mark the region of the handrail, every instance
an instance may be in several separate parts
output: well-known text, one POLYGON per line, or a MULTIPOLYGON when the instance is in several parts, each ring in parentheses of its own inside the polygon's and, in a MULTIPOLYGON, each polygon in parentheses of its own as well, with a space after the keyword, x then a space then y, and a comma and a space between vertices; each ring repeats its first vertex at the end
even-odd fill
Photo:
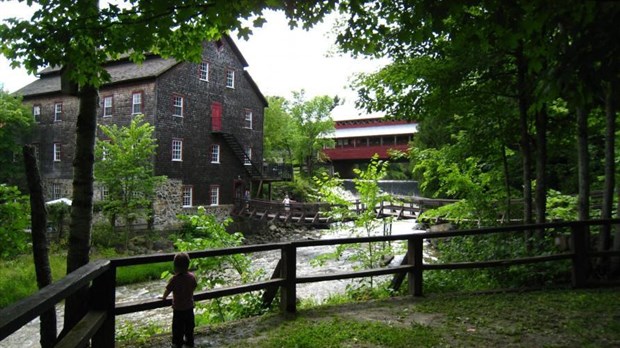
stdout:
POLYGON ((4 339, 12 333, 54 306, 56 304, 85 286, 106 271, 111 267, 109 260, 97 260, 79 268, 58 281, 47 286, 31 296, 16 302, 3 309, 0 313, 0 340, 4 339))
MULTIPOLYGON (((394 278, 393 284, 396 288, 407 274, 409 281, 409 291, 411 295, 422 296, 423 271, 495 267, 572 259, 572 280, 574 288, 588 286, 589 258, 594 257, 620 256, 619 251, 589 251, 585 242, 590 226, 620 224, 620 219, 548 223, 533 225, 510 226, 454 231, 426 233, 413 233, 398 235, 298 241, 196 251, 188 252, 192 258, 212 257, 243 253, 280 250, 281 258, 272 279, 253 283, 209 290, 195 294, 194 299, 199 301, 266 289, 273 293, 279 286, 281 307, 284 312, 296 312, 296 284, 393 274, 399 276, 394 278), (448 238, 496 233, 510 233, 555 228, 570 228, 572 241, 570 252, 522 258, 446 264, 425 264, 422 259, 424 239, 448 238), (406 240, 408 250, 403 265, 389 268, 368 269, 359 271, 303 276, 296 276, 296 256, 298 248, 342 244, 382 242, 406 240)), ((91 339, 94 347, 106 347, 114 344, 114 316, 169 306, 172 300, 152 299, 129 303, 115 303, 114 296, 116 267, 173 261, 174 253, 165 253, 95 261, 84 266, 27 298, 17 302, 0 311, 0 341, 16 330, 80 289, 92 283, 90 290, 89 310, 84 318, 72 328, 59 344, 63 347, 75 347, 91 339)))

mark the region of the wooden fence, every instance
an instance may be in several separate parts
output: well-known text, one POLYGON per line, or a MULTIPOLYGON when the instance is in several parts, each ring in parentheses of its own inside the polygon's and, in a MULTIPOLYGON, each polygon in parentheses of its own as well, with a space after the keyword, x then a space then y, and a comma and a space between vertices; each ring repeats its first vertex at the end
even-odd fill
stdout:
MULTIPOLYGON (((457 231, 321 240, 309 240, 189 252, 192 259, 279 250, 282 256, 271 279, 196 293, 195 300, 200 301, 265 289, 263 299, 270 302, 279 288, 281 310, 286 313, 296 313, 296 284, 386 275, 395 275, 393 283, 396 287, 407 276, 410 295, 423 296, 423 272, 444 269, 468 269, 506 266, 565 260, 570 260, 572 264, 572 285, 577 288, 593 285, 589 281, 592 258, 620 256, 620 252, 607 251, 597 252, 589 250, 590 230, 592 226, 620 225, 620 219, 577 222, 551 223, 538 225, 514 226, 457 231), (565 233, 570 235, 571 251, 531 257, 446 264, 428 264, 423 262, 424 241, 440 238, 456 238, 466 236, 512 233, 519 233, 541 229, 548 233, 565 233), (297 248, 359 243, 382 242, 387 241, 406 241, 407 253, 403 264, 395 267, 371 269, 333 274, 319 274, 307 276, 297 276, 296 264, 297 248)), ((115 334, 115 316, 170 306, 171 300, 151 299, 139 302, 119 304, 115 303, 116 271, 117 267, 173 261, 173 253, 94 261, 84 266, 33 295, 0 311, 0 341, 84 286, 89 286, 88 312, 55 347, 86 347, 92 340, 92 347, 113 347, 115 334)))

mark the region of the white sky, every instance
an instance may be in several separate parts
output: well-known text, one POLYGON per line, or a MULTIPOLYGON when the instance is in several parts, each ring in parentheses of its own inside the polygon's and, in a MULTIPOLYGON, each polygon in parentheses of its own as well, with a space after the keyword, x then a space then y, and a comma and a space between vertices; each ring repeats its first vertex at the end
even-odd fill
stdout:
MULTIPOLYGON (((267 21, 262 28, 255 28, 248 41, 237 39, 235 34, 231 35, 249 64, 248 70, 251 75, 265 96, 278 95, 290 99, 293 91, 304 89, 308 98, 320 95, 338 96, 345 99, 345 104, 336 108, 332 115, 334 119, 342 119, 371 116, 355 109, 354 104, 356 93, 346 87, 355 73, 374 71, 387 61, 356 59, 350 57, 329 53, 335 51, 334 35, 330 33, 336 17, 332 16, 309 31, 301 29, 289 30, 284 14, 272 12, 267 14, 267 21)), ((12 92, 31 82, 37 77, 30 76, 22 69, 11 69, 6 58, 0 55, 0 85, 4 84, 4 90, 12 92)), ((0 19, 29 16, 32 12, 23 2, 11 1, 0 1, 0 19)))

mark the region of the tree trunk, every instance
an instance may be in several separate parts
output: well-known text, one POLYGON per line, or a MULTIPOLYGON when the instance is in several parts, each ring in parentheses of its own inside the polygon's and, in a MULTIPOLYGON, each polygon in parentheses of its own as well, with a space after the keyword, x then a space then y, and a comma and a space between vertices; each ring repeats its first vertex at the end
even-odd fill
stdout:
MULTIPOLYGON (((33 146, 28 145, 23 147, 23 154, 28 185, 30 193, 32 242, 33 254, 35 270, 38 288, 41 289, 53 282, 52 275, 49 259, 49 243, 46 232, 47 218, 47 213, 45 205, 40 175, 36 159, 35 150, 33 146)), ((40 341, 41 347, 45 348, 54 346, 57 337, 56 318, 56 313, 54 308, 43 313, 40 317, 40 341)))
POLYGON ((511 217, 511 193, 510 182, 508 162, 506 151, 506 146, 502 145, 502 160, 504 176, 504 182, 506 194, 506 200, 505 217, 509 222, 511 217))
MULTIPOLYGON (((546 105, 543 105, 540 111, 536 115, 536 139, 537 144, 536 169, 536 224, 543 224, 546 220, 546 205, 547 183, 546 175, 547 153, 547 132, 548 118, 546 105)), ((541 229, 536 231, 536 236, 539 242, 542 240, 544 231, 541 229)))
MULTIPOLYGON (((75 157, 73 163, 74 170, 73 187, 73 202, 71 210, 71 219, 69 235, 69 243, 67 261, 67 274, 73 271, 89 262, 90 241, 93 210, 93 182, 94 148, 96 132, 97 90, 94 86, 86 85, 80 90, 80 105, 76 128, 76 136, 75 157)), ((65 317, 63 334, 77 323, 87 311, 87 288, 84 288, 67 298, 65 308, 65 317)))
MULTIPOLYGON (((610 271, 611 269, 611 274, 616 275, 620 273, 620 257, 611 257, 611 264, 610 271)), ((613 250, 620 251, 620 225, 616 225, 615 230, 615 234, 613 244, 613 250)), ((620 216, 620 187, 616 187, 618 197, 617 210, 617 215, 620 216)))
MULTIPOLYGON (((606 133, 605 136, 605 173, 601 219, 611 219, 612 215, 615 183, 615 160, 616 112, 613 98, 614 88, 610 85, 605 92, 606 133)), ((600 232, 598 249, 602 251, 610 249, 611 244, 611 225, 603 225, 600 232)))
POLYGON ((577 123, 578 149, 578 186, 579 191, 578 204, 578 217, 580 221, 589 220, 589 198, 590 194, 589 177, 589 164, 588 141, 587 113, 583 107, 576 109, 577 123))
MULTIPOLYGON (((522 44, 517 50, 515 55, 517 67, 517 83, 520 129, 520 146, 522 154, 522 168, 523 190, 523 198, 524 204, 523 209, 523 224, 533 224, 532 213, 532 209, 531 166, 532 160, 530 139, 528 123, 528 111, 529 107, 527 95, 528 94, 526 80, 527 65, 523 56, 523 49, 522 44)), ((531 250, 531 241, 532 231, 526 231, 525 235, 527 248, 531 250)))

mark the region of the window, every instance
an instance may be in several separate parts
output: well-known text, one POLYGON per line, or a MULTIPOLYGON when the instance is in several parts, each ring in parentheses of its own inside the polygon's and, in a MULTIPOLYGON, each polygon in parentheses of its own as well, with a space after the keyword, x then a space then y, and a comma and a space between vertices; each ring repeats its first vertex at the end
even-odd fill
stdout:
POLYGON ((226 75, 226 87, 229 88, 233 89, 235 88, 234 83, 235 75, 235 71, 233 70, 227 70, 226 75))
POLYGON ((173 98, 173 116, 182 117, 183 117, 184 102, 184 98, 183 97, 178 95, 174 95, 173 98))
POLYGON ((245 111, 245 128, 250 129, 252 129, 253 114, 251 110, 247 109, 245 111))
POLYGON ((192 199, 193 191, 193 187, 191 186, 183 186, 183 207, 191 207, 192 205, 193 200, 192 199))
POLYGON ((173 139, 172 142, 172 161, 182 161, 182 140, 178 139, 173 139))
POLYGON ((53 146, 53 161, 56 162, 60 162, 61 160, 61 144, 59 143, 54 143, 53 146))
POLYGON ((211 163, 220 163, 220 145, 216 144, 213 144, 211 148, 211 163))
POLYGON ((143 93, 141 92, 134 92, 132 95, 132 115, 139 114, 143 113, 143 103, 142 101, 143 97, 143 93))
POLYGON ((59 183, 52 183, 52 199, 58 199, 62 197, 62 193, 61 186, 59 183))
POLYGON ((252 165, 251 161, 252 155, 252 148, 250 147, 246 147, 244 151, 246 156, 244 158, 244 165, 252 165))
POLYGON ((55 103, 54 106, 54 121, 62 121, 62 103, 55 103))
POLYGON ((109 194, 109 191, 107 186, 106 185, 102 185, 100 188, 101 200, 106 200, 109 194))
POLYGON ((213 186, 210 186, 210 204, 213 205, 219 205, 219 186, 215 185, 211 185, 213 186))
POLYGON ((111 96, 105 96, 103 100, 103 117, 111 117, 113 112, 113 97, 111 96))
POLYGON ((39 105, 33 105, 32 114, 33 112, 33 117, 35 122, 40 122, 41 108, 41 106, 39 105))
POLYGON ((209 63, 207 62, 201 62, 199 66, 199 79, 203 81, 208 81, 209 79, 209 63))

